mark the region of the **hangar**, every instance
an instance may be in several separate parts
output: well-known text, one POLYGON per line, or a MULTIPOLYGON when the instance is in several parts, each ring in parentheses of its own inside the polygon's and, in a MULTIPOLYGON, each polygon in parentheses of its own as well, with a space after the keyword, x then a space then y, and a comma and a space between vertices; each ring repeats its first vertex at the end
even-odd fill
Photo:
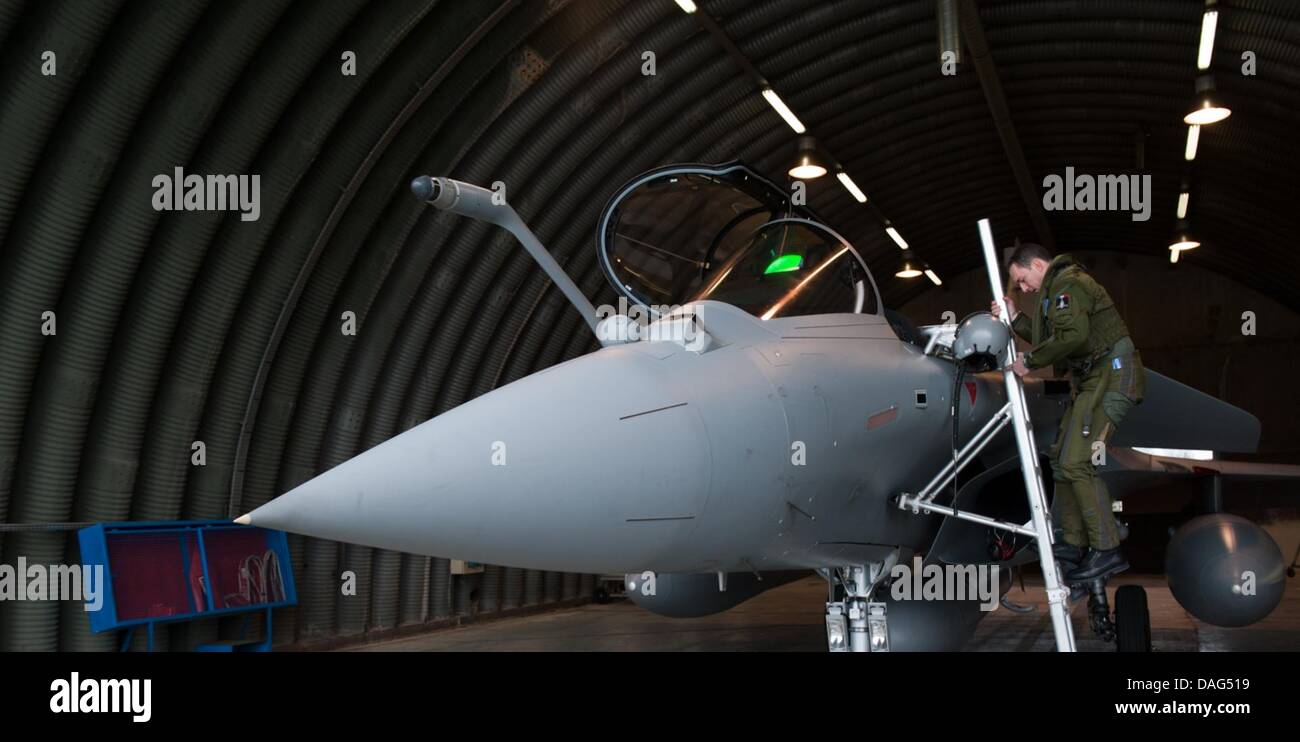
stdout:
MULTIPOLYGON (((1156 644, 1300 649, 1293 568, 1300 538, 1291 469, 1300 462, 1300 394, 1293 379, 1300 334, 1300 258, 1294 180, 1300 87, 1300 11, 1288 0, 1007 0, 474 0, 83 2, 0 1, 0 563, 51 566, 85 563, 88 547, 178 537, 179 609, 149 591, 132 593, 154 649, 184 650, 233 642, 244 627, 237 614, 202 616, 211 566, 184 550, 204 538, 176 524, 229 522, 331 472, 347 504, 304 508, 327 523, 268 525, 290 534, 238 568, 241 590, 276 605, 266 644, 279 648, 348 648, 401 639, 448 649, 448 628, 503 630, 593 610, 609 621, 645 621, 632 603, 587 605, 608 592, 607 564, 631 576, 692 541, 691 472, 719 475, 724 449, 690 445, 696 427, 742 426, 745 398, 654 406, 648 371, 627 361, 627 378, 565 376, 602 346, 554 270, 594 307, 697 300, 693 280, 714 291, 712 246, 658 298, 643 243, 663 224, 651 251, 688 246, 710 209, 749 199, 767 220, 807 220, 806 237, 859 256, 843 282, 801 282, 800 317, 834 312, 883 318, 855 339, 913 342, 923 326, 952 325, 991 302, 975 224, 988 218, 999 248, 1029 243, 1078 258, 1115 301, 1146 366, 1257 421, 1237 439, 1217 416, 1186 420, 1151 405, 1136 409, 1188 441, 1146 450, 1136 464, 1189 475, 1122 498, 1131 570, 1113 579, 1151 589, 1156 644), (665 507, 612 514, 634 531, 565 529, 616 500, 577 498, 539 452, 482 433, 482 462, 510 472, 511 508, 541 520, 463 514, 455 553, 344 539, 352 525, 378 532, 377 470, 345 467, 430 421, 486 409, 512 425, 562 377, 574 399, 602 390, 647 403, 618 414, 675 445, 661 466, 641 451, 620 475, 659 486, 665 507), (1245 516, 1246 526, 1215 520, 1216 532, 1257 543, 1275 606, 1265 613, 1268 633, 1226 638, 1193 614, 1219 597, 1161 602, 1170 534, 1201 514, 1245 516), (542 251, 409 185, 427 175, 445 189, 476 185, 512 208, 542 251), (225 209, 158 206, 159 183, 179 175, 252 181, 225 209), (1060 186, 1065 173, 1134 186, 1107 210, 1060 186), (653 174, 682 179, 703 202, 634 190, 653 174), (498 564, 478 552, 530 559, 529 545, 546 542, 537 563, 498 564), (555 523, 527 502, 577 507, 555 523), (613 216, 647 232, 634 239, 609 226, 613 216), (293 574, 295 601, 267 575, 293 574), (639 556, 604 560, 622 544, 639 556)), ((780 472, 774 546, 702 556, 675 584, 764 601, 826 591, 812 570, 833 542, 846 563, 883 565, 890 537, 809 536, 792 549, 779 543, 796 529, 848 523, 819 510, 837 493, 859 504, 880 493, 881 462, 833 485, 780 472)), ((79 601, 0 599, 0 649, 19 651, 140 649, 123 622, 101 631, 79 601)), ((720 355, 761 344, 761 313, 744 308, 753 290, 812 273, 811 252, 769 263, 721 305, 695 315, 720 355)), ((854 409, 853 435, 903 429, 923 409, 938 423, 924 441, 945 450, 949 403, 960 390, 900 382, 904 400, 854 409)), ((612 456, 574 405, 511 435, 571 443, 595 470, 612 456)), ((807 393, 827 410, 827 441, 799 438, 815 458, 824 442, 842 456, 834 415, 862 399, 822 394, 849 371, 812 359, 807 393)), ((825 648, 822 596, 814 597, 811 618, 787 646, 825 648)), ((387 513, 384 529, 454 522, 433 511, 387 513)), ((718 243, 773 235, 767 224, 707 227, 718 243)), ((115 562, 123 575, 147 572, 163 552, 141 546, 115 562)), ((459 461, 415 447, 391 462, 454 468, 459 461)), ((719 615, 741 634, 756 602, 719 615)), ((778 648, 755 617, 752 648, 778 648)), ((447 489, 431 480, 420 502, 436 503, 447 489)), ((987 625, 1020 632, 1009 609, 987 625)), ((893 459, 916 445, 899 432, 893 459)), ((569 640, 527 648, 583 649, 569 640)))

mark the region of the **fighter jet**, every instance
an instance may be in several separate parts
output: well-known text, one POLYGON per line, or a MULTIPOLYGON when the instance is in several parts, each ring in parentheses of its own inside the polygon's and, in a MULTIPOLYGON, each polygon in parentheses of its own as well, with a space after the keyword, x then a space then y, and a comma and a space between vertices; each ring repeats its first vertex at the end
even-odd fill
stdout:
MULTIPOLYGON (((953 352, 956 325, 919 327, 883 305, 872 271, 852 244, 777 185, 740 163, 670 165, 642 174, 615 192, 598 220, 596 241, 601 267, 620 297, 620 307, 594 307, 505 200, 488 189, 447 178, 422 176, 411 183, 414 194, 433 208, 493 223, 514 233, 600 340, 600 349, 496 389, 396 436, 259 507, 238 521, 328 539, 412 553, 543 570, 626 575, 629 597, 648 610, 674 616, 696 616, 723 610, 811 570, 828 580, 828 625, 845 598, 889 604, 884 645, 900 649, 959 649, 984 614, 972 601, 891 601, 887 590, 893 567, 921 556, 927 564, 1016 565, 1038 557, 1023 538, 989 523, 1025 523, 1029 517, 1016 449, 1010 435, 988 441, 953 483, 925 495, 932 508, 900 507, 994 423, 1008 400, 1001 373, 965 368, 953 352), (943 516, 941 508, 985 514, 986 523, 943 516)), ((1135 447, 1213 452, 1254 451, 1260 424, 1252 415, 1152 371, 1146 401, 1132 411, 1113 443, 1104 470, 1118 499, 1165 477, 1300 476, 1300 467, 1241 464, 1135 447)), ((1212 511, 1194 528, 1195 545, 1169 574, 1196 573, 1176 593, 1195 614, 1224 622, 1259 620, 1278 603, 1284 582, 1281 553, 1266 533, 1251 523, 1212 511), (1252 600, 1232 591, 1244 569, 1257 575, 1252 600)), ((1039 450, 1047 450, 1070 391, 1066 380, 1030 377, 1025 388, 1039 450)))

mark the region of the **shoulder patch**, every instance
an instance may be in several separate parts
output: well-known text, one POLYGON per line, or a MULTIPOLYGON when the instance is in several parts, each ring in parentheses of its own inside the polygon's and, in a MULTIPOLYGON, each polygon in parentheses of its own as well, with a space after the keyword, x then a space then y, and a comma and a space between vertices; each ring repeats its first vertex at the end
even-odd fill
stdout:
POLYGON ((1057 310, 1061 310, 1068 309, 1070 305, 1070 295, 1067 293, 1061 293, 1056 297, 1055 306, 1057 310))

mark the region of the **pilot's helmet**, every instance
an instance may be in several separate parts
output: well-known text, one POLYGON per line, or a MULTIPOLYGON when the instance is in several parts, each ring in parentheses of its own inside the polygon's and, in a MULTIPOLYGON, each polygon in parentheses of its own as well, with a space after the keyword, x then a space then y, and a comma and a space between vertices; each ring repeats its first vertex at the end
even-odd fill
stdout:
POLYGON ((988 312, 977 312, 966 317, 959 325, 956 331, 952 347, 954 358, 960 362, 976 370, 988 370, 1002 367, 1010 339, 1009 329, 1006 324, 995 318, 988 312))

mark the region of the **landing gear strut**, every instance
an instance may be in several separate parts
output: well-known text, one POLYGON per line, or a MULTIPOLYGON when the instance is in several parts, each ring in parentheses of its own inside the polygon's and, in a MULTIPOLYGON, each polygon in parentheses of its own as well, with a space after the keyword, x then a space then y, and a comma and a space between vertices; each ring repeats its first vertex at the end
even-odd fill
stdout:
POLYGON ((825 617, 829 652, 889 652, 889 641, 886 604, 882 602, 872 602, 871 597, 876 587, 890 571, 899 557, 895 551, 885 562, 851 565, 841 568, 821 570, 822 575, 828 580, 829 593, 825 617))
POLYGON ((1090 628, 1097 637, 1107 642, 1115 642, 1117 651, 1124 652, 1151 652, 1150 617, 1144 588, 1136 585, 1124 585, 1117 588, 1113 618, 1106 592, 1106 578, 1098 578, 1076 585, 1088 592, 1088 612, 1090 628))
POLYGON ((1106 590, 1106 580, 1102 578, 1087 581, 1086 586, 1088 593, 1088 611, 1090 627, 1096 636, 1104 641, 1110 642, 1115 640, 1115 629, 1110 617, 1110 612, 1106 590))

